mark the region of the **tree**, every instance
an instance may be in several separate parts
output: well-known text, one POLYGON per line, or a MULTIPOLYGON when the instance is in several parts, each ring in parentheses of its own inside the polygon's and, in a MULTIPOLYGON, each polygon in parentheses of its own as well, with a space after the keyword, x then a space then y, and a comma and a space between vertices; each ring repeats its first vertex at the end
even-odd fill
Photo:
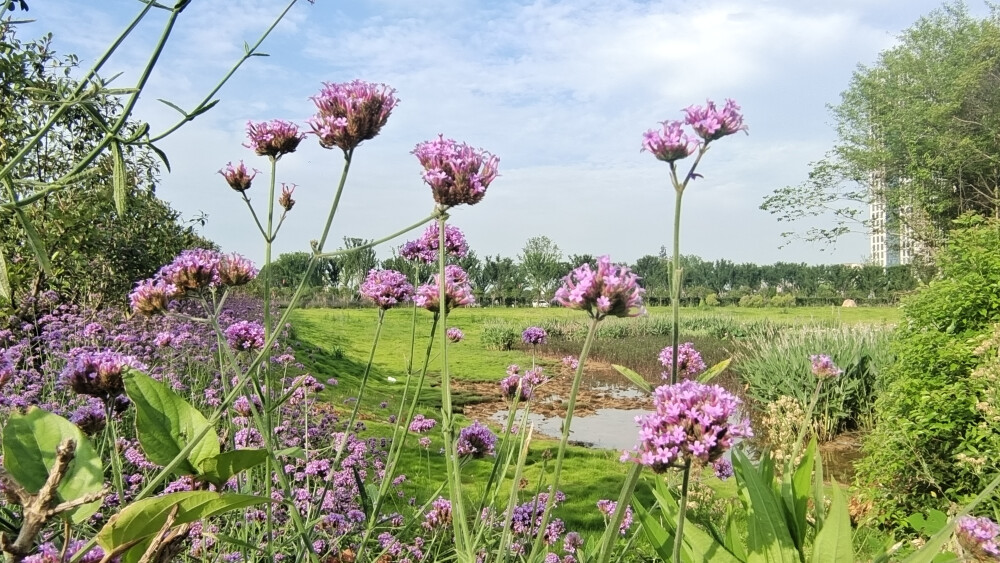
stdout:
POLYGON ((840 140, 824 159, 814 164, 805 184, 778 189, 760 206, 787 222, 832 213, 836 224, 829 228, 812 227, 803 235, 806 240, 831 242, 857 226, 881 227, 862 217, 867 204, 882 201, 891 212, 885 229, 896 229, 902 224, 911 229, 917 241, 936 247, 956 216, 968 211, 987 216, 1000 216, 1000 19, 994 6, 989 17, 979 20, 971 17, 963 3, 952 3, 922 18, 901 35, 899 45, 882 53, 874 66, 858 68, 839 105, 833 109, 840 140))
MULTIPOLYGON (((295 288, 301 283, 307 270, 311 255, 307 252, 294 252, 282 254, 260 273, 265 274, 269 270, 271 277, 271 282, 274 287, 295 288)), ((328 285, 329 273, 325 268, 337 269, 336 265, 331 266, 332 260, 323 260, 306 281, 306 287, 323 287, 328 285)), ((262 274, 258 279, 264 279, 262 274)))
POLYGON ((480 290, 487 296, 493 300, 494 304, 505 304, 510 300, 515 301, 520 298, 524 290, 525 280, 522 270, 511 258, 498 256, 486 256, 483 261, 482 274, 483 285, 480 290))
POLYGON ((526 279, 537 299, 545 301, 558 279, 561 268, 562 253, 558 246, 546 236, 539 236, 528 239, 518 258, 526 279))
MULTIPOLYGON (((21 206, 16 213, 10 208, 0 209, 0 268, 5 267, 12 291, 9 304, 24 296, 52 289, 73 300, 99 305, 108 301, 122 303, 135 281, 149 277, 184 248, 211 247, 212 243, 195 234, 191 226, 180 223, 179 214, 154 195, 159 166, 150 151, 122 145, 118 182, 126 188, 123 194, 115 190, 115 164, 110 156, 101 157, 84 173, 78 174, 73 189, 48 189, 48 183, 67 174, 106 135, 105 122, 115 119, 122 106, 112 95, 88 94, 81 103, 63 106, 54 102, 76 85, 70 75, 77 62, 73 55, 59 60, 51 47, 51 34, 30 43, 18 40, 11 22, 0 23, 0 147, 0 167, 12 161, 17 151, 52 117, 55 125, 2 182, 0 205, 35 197, 33 204, 21 206), (39 266, 34 242, 43 250, 49 266, 47 271, 39 266), (33 226, 30 233, 24 229, 25 222, 33 226)), ((120 135, 131 136, 140 125, 126 121, 120 135)))
POLYGON ((369 271, 379 265, 374 248, 362 248, 373 241, 354 237, 344 237, 342 250, 354 250, 341 255, 338 260, 340 267, 340 280, 343 286, 353 291, 357 290, 363 282, 369 271))

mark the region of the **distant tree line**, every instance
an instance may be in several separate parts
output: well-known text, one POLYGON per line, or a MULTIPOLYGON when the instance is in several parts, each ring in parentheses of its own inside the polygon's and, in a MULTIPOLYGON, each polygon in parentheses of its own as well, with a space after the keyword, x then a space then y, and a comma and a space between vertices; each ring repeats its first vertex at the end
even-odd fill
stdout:
MULTIPOLYGON (((779 262, 768 265, 735 262, 724 259, 709 261, 693 255, 681 255, 684 278, 681 300, 684 305, 705 305, 780 306, 838 304, 848 298, 863 304, 894 304, 900 296, 914 289, 933 274, 930 268, 921 266, 831 265, 779 262)), ((455 262, 468 272, 479 303, 485 306, 524 306, 548 304, 563 277, 582 263, 595 261, 595 255, 585 254, 564 256, 558 246, 546 236, 531 237, 516 258, 497 255, 480 257, 473 251, 455 262)), ((426 283, 435 272, 435 266, 411 262, 398 255, 379 260, 373 248, 325 260, 306 282, 312 293, 326 295, 324 303, 348 304, 356 300, 358 287, 371 268, 393 269, 406 273, 415 284, 426 283)), ((646 290, 646 302, 652 305, 665 305, 669 303, 670 258, 662 248, 658 255, 645 255, 629 265, 641 278, 640 282, 646 290)), ((299 284, 310 256, 304 252, 282 254, 272 265, 273 285, 280 291, 289 291, 299 284)), ((369 241, 345 237, 343 249, 362 247, 369 241)))

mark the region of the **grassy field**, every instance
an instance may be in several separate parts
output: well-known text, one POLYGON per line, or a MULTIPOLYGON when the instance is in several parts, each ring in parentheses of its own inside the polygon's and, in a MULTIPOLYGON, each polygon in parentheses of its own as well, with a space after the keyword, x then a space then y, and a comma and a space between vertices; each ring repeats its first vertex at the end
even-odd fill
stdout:
MULTIPOLYGON (((330 401, 346 410, 357 393, 359 380, 369 356, 377 320, 376 309, 306 309, 293 312, 293 338, 300 360, 320 379, 335 378, 340 383, 327 391, 330 401)), ((460 327, 466 335, 463 342, 449 346, 450 368, 454 378, 465 382, 498 382, 509 364, 532 365, 532 352, 518 341, 512 351, 487 350, 483 345, 483 325, 502 321, 513 325, 518 332, 529 326, 586 326, 586 313, 558 308, 472 308, 453 311, 447 325, 460 327)), ((371 435, 383 436, 389 433, 388 417, 396 411, 411 357, 417 373, 426 353, 432 322, 431 314, 422 310, 400 309, 387 312, 361 412, 371 435), (411 327, 416 334, 411 353, 411 327)), ((767 309, 722 308, 682 310, 681 341, 694 340, 710 363, 729 357, 734 338, 713 336, 700 329, 689 337, 682 327, 754 327, 857 324, 889 325, 899 320, 898 308, 815 308, 767 309)), ((593 534, 603 529, 603 520, 594 505, 598 499, 615 497, 625 472, 618 460, 619 452, 576 448, 569 450, 561 488, 569 497, 561 512, 570 528, 593 534)), ((594 347, 593 358, 628 365, 654 378, 659 369, 655 354, 670 342, 669 335, 648 335, 622 338, 599 338, 594 347)), ((433 445, 426 451, 417 446, 415 437, 411 437, 401 467, 416 498, 425 499, 440 486, 445 468, 439 432, 432 432, 433 445)), ((418 411, 430 417, 439 418, 440 394, 438 374, 441 366, 439 337, 435 339, 428 367, 429 386, 421 395, 418 411)), ((552 337, 549 344, 540 348, 539 362, 550 374, 560 370, 560 356, 579 353, 581 343, 572 336, 552 337)), ((556 441, 541 439, 535 441, 528 462, 527 476, 533 487, 542 471, 551 471, 551 464, 546 465, 544 451, 556 449, 556 441)), ((462 471, 474 499, 491 466, 488 461, 471 460, 462 471)), ((648 319, 616 319, 603 322, 632 328, 640 323, 668 322, 669 308, 653 308, 648 319)), ((482 399, 469 391, 455 393, 454 402, 458 409, 482 399)), ((459 416, 460 427, 472 421, 459 416)))

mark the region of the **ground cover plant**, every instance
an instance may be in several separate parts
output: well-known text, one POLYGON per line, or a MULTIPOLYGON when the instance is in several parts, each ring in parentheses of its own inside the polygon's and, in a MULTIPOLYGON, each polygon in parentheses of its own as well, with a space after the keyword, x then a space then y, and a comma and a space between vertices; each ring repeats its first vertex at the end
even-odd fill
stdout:
MULTIPOLYGON (((710 365, 694 344, 681 339, 680 204, 703 158, 717 142, 747 129, 734 101, 686 108, 683 121, 668 121, 643 135, 642 148, 667 165, 675 199, 670 315, 624 321, 643 314, 643 290, 634 271, 603 256, 584 261, 566 275, 554 293, 555 320, 523 327, 517 339, 490 337, 461 259, 468 250, 461 232, 448 224, 451 209, 483 202, 500 169, 497 155, 441 135, 412 149, 429 197, 430 214, 375 241, 354 240, 338 251, 326 249, 353 162, 390 121, 397 95, 389 85, 357 81, 325 84, 312 99, 316 113, 303 126, 280 120, 249 122, 245 146, 265 171, 241 161, 223 165, 220 177, 247 206, 249 230, 260 234, 265 258, 260 270, 244 257, 204 247, 182 251, 132 288, 128 309, 81 307, 52 292, 19 298, 0 328, 0 380, 5 384, 0 548, 8 561, 167 561, 172 559, 242 561, 540 561, 561 563, 655 558, 674 561, 852 561, 856 550, 845 498, 836 483, 826 488, 811 424, 800 424, 782 468, 766 450, 751 460, 741 445, 754 435, 739 397, 716 383, 729 360, 710 365), (659 376, 616 365, 617 371, 648 396, 653 408, 637 419, 635 446, 610 458, 570 446, 572 420, 584 410, 584 375, 596 340, 624 341, 639 335, 671 341, 655 355, 659 376), (295 204, 293 186, 279 182, 281 168, 307 140, 343 155, 343 168, 299 282, 282 308, 272 300, 272 248, 295 204), (353 271, 372 340, 369 347, 324 328, 332 321, 340 331, 353 328, 343 311, 295 311, 314 273, 335 257, 357 259, 376 246, 424 227, 423 233, 400 249, 413 268, 353 271), (460 385, 479 381, 498 388, 510 414, 496 426, 465 415, 476 399, 460 385), (561 376, 564 386, 557 403, 564 423, 550 442, 538 440, 528 417, 561 376), (736 501, 720 508, 699 485, 707 473, 736 483, 718 487, 736 501), (556 336, 580 343, 580 353, 555 359, 540 353, 556 336), (248 298, 245 287, 256 279, 265 299, 248 298), (458 351, 478 337, 480 349, 463 357, 458 351), (397 340, 387 351, 383 337, 397 340)), ((153 147, 160 136, 124 124, 185 2, 174 5, 144 4, 137 21, 154 9, 166 11, 163 37, 136 88, 109 91, 96 74, 105 59, 68 90, 53 115, 82 104, 87 87, 123 96, 126 101, 113 126, 99 118, 103 133, 72 170, 44 188, 20 176, 16 168, 56 120, 49 120, 0 171, 7 198, 0 206, 15 217, 42 272, 51 273, 50 255, 25 209, 49 193, 67 189, 104 150, 109 153, 115 206, 120 213, 128 205, 124 155, 131 146, 153 147)), ((996 554, 996 523, 967 517, 1000 483, 983 478, 981 491, 906 561, 929 561, 955 536, 957 552, 973 557, 996 554)), ((802 369, 814 387, 803 412, 810 421, 826 388, 843 384, 844 367, 818 349, 802 369)), ((691 318, 691 327, 712 338, 774 338, 783 329, 770 321, 736 322, 691 318)), ((217 88, 176 126, 209 110, 217 88)), ((3 291, 9 303, 14 290, 4 268, 3 291)), ((241 64, 257 49, 248 45, 241 64)))

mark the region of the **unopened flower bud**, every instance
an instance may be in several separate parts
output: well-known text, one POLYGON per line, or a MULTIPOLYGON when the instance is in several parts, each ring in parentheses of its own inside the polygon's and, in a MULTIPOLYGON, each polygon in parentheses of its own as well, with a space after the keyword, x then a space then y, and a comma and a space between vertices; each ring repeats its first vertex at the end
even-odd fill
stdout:
POLYGON ((290 211, 293 207, 296 201, 291 197, 296 186, 295 184, 288 184, 282 183, 282 193, 278 200, 279 205, 286 211, 290 211))
POLYGON ((219 173, 223 175, 225 179, 232 189, 242 193, 251 187, 252 181, 259 171, 253 170, 252 175, 247 169, 242 161, 237 165, 235 167, 232 162, 228 163, 219 173))

